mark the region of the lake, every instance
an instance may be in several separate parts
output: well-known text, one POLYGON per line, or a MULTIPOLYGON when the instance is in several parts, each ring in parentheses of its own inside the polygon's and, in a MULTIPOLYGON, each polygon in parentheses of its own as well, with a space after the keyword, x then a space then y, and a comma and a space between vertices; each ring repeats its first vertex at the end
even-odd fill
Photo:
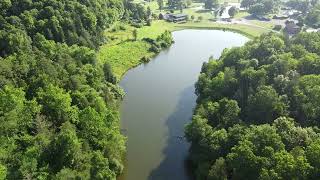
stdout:
POLYGON ((175 43, 168 49, 163 51, 148 63, 129 70, 120 83, 120 86, 125 90, 126 94, 121 106, 121 126, 125 134, 128 138, 127 145, 127 153, 124 174, 118 179, 125 180, 186 180, 191 179, 185 164, 185 160, 187 156, 189 145, 184 138, 184 127, 191 119, 196 102, 196 98, 194 85, 197 80, 200 73, 203 62, 208 61, 209 57, 219 58, 224 49, 244 45, 249 39, 237 33, 214 30, 183 30, 173 32, 173 36, 175 43))

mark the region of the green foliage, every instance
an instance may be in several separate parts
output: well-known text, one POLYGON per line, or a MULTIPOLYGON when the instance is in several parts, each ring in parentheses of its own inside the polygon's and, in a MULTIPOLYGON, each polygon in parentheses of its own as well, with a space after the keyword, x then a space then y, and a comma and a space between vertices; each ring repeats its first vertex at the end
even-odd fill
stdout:
POLYGON ((279 31, 282 29, 282 25, 276 25, 272 28, 274 29, 272 30, 279 31))
POLYGON ((234 17, 238 12, 237 8, 234 6, 232 6, 228 11, 228 13, 230 17, 234 17))
POLYGON ((137 36, 138 34, 136 29, 134 29, 133 32, 133 37, 135 41, 137 40, 137 36))
POLYGON ((61 169, 66 168, 73 168, 78 165, 80 160, 80 156, 82 155, 81 148, 81 143, 78 138, 76 132, 75 126, 69 122, 67 122, 60 126, 60 131, 55 138, 54 138, 49 146, 50 150, 51 151, 46 153, 48 153, 49 164, 50 170, 51 168, 53 172, 59 172, 61 169))
POLYGON ((217 8, 219 5, 219 1, 217 0, 204 0, 204 5, 205 9, 210 9, 210 10, 214 8, 217 8))
POLYGON ((67 122, 65 121, 75 122, 77 118, 77 114, 78 110, 74 107, 71 106, 71 102, 72 100, 69 94, 64 92, 61 88, 53 86, 54 85, 49 84, 45 89, 41 89, 38 93, 38 102, 42 105, 43 111, 47 116, 48 120, 50 120, 53 125, 57 127, 60 127, 62 123, 67 122))
POLYGON ((109 179, 116 179, 116 174, 109 169, 109 164, 108 159, 104 158, 103 154, 99 151, 96 151, 98 152, 95 152, 91 160, 93 165, 90 172, 91 174, 92 179, 98 180, 109 179))
MULTIPOLYGON (((103 32, 106 27, 119 18, 124 9, 121 1, 111 0, 106 0, 98 1, 93 3, 88 1, 67 0, 59 1, 40 1, 36 2, 28 1, 11 1, 11 6, 8 0, 3 9, 1 15, 5 21, 0 25, 6 29, 11 29, 11 31, 18 31, 13 28, 25 30, 32 39, 37 33, 41 33, 48 39, 54 40, 57 42, 64 42, 69 45, 76 44, 91 47, 97 47, 103 40, 103 32)), ((9 31, 10 34, 16 34, 11 38, 18 38, 20 41, 24 38, 18 37, 24 34, 18 32, 14 33, 9 31)), ((9 48, 14 48, 14 46, 19 44, 11 44, 6 47, 9 48)), ((10 35, 5 37, 10 38, 10 35)))
POLYGON ((107 61, 103 66, 97 63, 96 48, 105 41, 104 31, 122 16, 124 9, 122 1, 112 0, 89 1, 85 0, 39 0, 35 1, 27 0, 5 0, 0 2, 0 130, 0 179, 93 179, 99 177, 103 179, 115 179, 122 171, 122 156, 125 150, 125 139, 120 133, 119 127, 118 102, 124 94, 116 84, 116 80, 107 61), (100 152, 99 157, 102 162, 95 161, 96 152, 100 152), (105 162, 109 163, 107 167, 98 167, 105 162))
POLYGON ((164 6, 164 1, 162 0, 157 0, 158 5, 159 7, 159 9, 161 12, 164 6))
POLYGON ((309 1, 305 0, 290 0, 286 2, 286 4, 287 6, 300 11, 304 13, 306 13, 308 11, 309 7, 310 6, 309 1))
POLYGON ((262 15, 271 13, 277 11, 279 7, 281 2, 278 0, 245 0, 241 1, 241 6, 248 9, 250 14, 258 15, 262 15))
POLYGON ((0 179, 3 180, 6 178, 6 171, 7 171, 6 167, 1 164, 0 167, 0 179))
POLYGON ((287 106, 284 101, 271 86, 260 86, 255 94, 253 94, 248 97, 247 114, 247 118, 251 120, 254 123, 262 124, 267 123, 272 123, 273 120, 277 117, 286 115, 287 107, 287 106))
POLYGON ((306 24, 307 24, 312 27, 316 28, 320 28, 320 4, 317 4, 317 5, 313 7, 309 13, 307 14, 306 19, 306 24))
POLYGON ((136 24, 143 23, 147 21, 151 16, 151 11, 149 7, 149 10, 147 10, 145 8, 142 4, 136 3, 132 1, 123 1, 125 11, 123 17, 123 19, 128 21, 132 23, 133 25, 136 24))
POLYGON ((242 47, 234 48, 224 51, 218 60, 211 60, 203 65, 201 74, 196 84, 197 104, 192 122, 185 127, 186 139, 191 142, 190 158, 194 166, 197 179, 319 179, 319 147, 320 135, 319 131, 320 121, 319 99, 320 95, 319 46, 319 33, 302 33, 290 39, 273 34, 267 34, 253 40, 242 47))
POLYGON ((217 159, 210 169, 208 176, 208 180, 227 180, 227 176, 226 169, 227 169, 226 164, 224 158, 220 157, 222 158, 217 159))
POLYGON ((158 44, 163 48, 167 48, 173 43, 173 39, 172 35, 170 31, 166 30, 166 31, 159 36, 158 36, 156 40, 157 41, 157 45, 158 44))

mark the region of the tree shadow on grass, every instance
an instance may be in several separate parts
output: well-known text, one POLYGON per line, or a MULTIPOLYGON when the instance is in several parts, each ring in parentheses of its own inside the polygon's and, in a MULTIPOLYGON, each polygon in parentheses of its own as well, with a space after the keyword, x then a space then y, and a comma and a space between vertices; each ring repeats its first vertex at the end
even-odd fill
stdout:
POLYGON ((191 171, 186 160, 188 153, 189 148, 189 144, 184 137, 184 127, 191 119, 196 102, 196 98, 194 86, 189 86, 191 87, 186 88, 181 92, 177 106, 175 112, 171 114, 168 118, 166 122, 168 129, 167 145, 163 151, 165 157, 164 159, 157 168, 153 170, 149 176, 148 180, 187 180, 192 179, 191 171))

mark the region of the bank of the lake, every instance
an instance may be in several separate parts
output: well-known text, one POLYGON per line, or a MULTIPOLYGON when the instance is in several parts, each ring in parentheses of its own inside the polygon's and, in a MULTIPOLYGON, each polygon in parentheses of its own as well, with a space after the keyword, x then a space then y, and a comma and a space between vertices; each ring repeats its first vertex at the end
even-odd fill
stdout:
POLYGON ((249 39, 239 34, 215 30, 184 30, 172 32, 175 43, 168 49, 162 52, 147 64, 141 65, 128 71, 119 84, 125 90, 126 94, 121 107, 121 117, 122 127, 125 131, 125 135, 128 137, 127 148, 126 166, 122 180, 170 179, 179 180, 186 180, 189 176, 184 163, 187 155, 189 146, 184 138, 184 126, 190 119, 192 115, 196 100, 196 96, 194 93, 194 84, 198 78, 202 64, 211 56, 215 58, 219 57, 224 48, 228 48, 242 45, 249 39))
POLYGON ((144 38, 149 38, 154 39, 162 33, 167 30, 172 32, 181 30, 186 29, 204 29, 221 30, 235 32, 243 35, 251 39, 269 31, 265 29, 261 28, 255 27, 239 24, 222 24, 211 22, 203 21, 205 22, 190 22, 182 24, 169 23, 161 20, 156 20, 158 21, 153 21, 151 26, 145 26, 141 28, 137 28, 138 36, 137 40, 133 42, 133 36, 132 35, 135 28, 126 24, 121 23, 117 23, 107 31, 107 38, 112 40, 99 48, 98 57, 100 63, 108 62, 110 65, 118 81, 120 81, 125 73, 130 69, 137 66, 142 63, 140 59, 144 57, 151 58, 157 54, 148 50, 151 48, 151 44, 142 40, 144 38))

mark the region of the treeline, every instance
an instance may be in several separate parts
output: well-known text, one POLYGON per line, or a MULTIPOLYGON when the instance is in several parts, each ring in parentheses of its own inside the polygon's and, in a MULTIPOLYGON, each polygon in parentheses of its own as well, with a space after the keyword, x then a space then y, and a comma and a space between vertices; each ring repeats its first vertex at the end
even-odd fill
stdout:
POLYGON ((197 103, 192 122, 186 126, 186 137, 192 144, 190 150, 190 159, 195 169, 196 179, 320 179, 320 173, 320 57, 320 33, 302 33, 291 39, 273 34, 264 35, 249 42, 243 47, 234 48, 224 51, 219 60, 211 60, 203 65, 202 72, 196 85, 196 92, 198 96, 197 103))
POLYGON ((317 0, 318 3, 313 6, 312 7, 310 11, 309 11, 305 17, 305 19, 303 19, 308 26, 315 28, 320 28, 320 4, 317 0))
POLYGON ((241 7, 248 9, 248 12, 251 14, 258 15, 262 15, 271 13, 276 12, 278 11, 281 4, 281 1, 279 0, 242 0, 241 3, 241 7))
POLYGON ((311 27, 316 28, 320 28, 320 1, 318 0, 290 0, 286 2, 285 5, 293 9, 300 11, 302 14, 296 18, 299 20, 299 24, 305 24, 311 27))
POLYGON ((116 179, 123 169, 121 158, 125 150, 125 138, 120 134, 119 125, 119 117, 117 109, 117 104, 123 93, 115 83, 116 81, 108 65, 101 66, 97 64, 96 53, 93 49, 97 48, 104 40, 104 29, 123 16, 124 8, 122 2, 117 0, 0 0, 0 7, 0 147, 0 179, 116 179))
POLYGON ((124 3, 124 7, 125 11, 122 19, 133 25, 137 27, 141 27, 146 23, 151 23, 152 15, 152 13, 150 8, 149 6, 146 10, 144 7, 144 6, 138 3, 135 3, 131 0, 125 0, 124 3))
MULTIPOLYGON (((25 34, 33 39, 37 33, 44 35, 49 40, 53 40, 57 42, 64 42, 70 45, 76 44, 85 46, 95 48, 104 40, 103 32, 109 25, 120 17, 124 11, 122 2, 118 0, 100 0, 96 1, 84 0, 80 1, 74 0, 51 0, 47 1, 39 0, 5 0, 0 2, 0 12, 1 16, 0 21, 0 28, 6 30, 5 33, 25 34), (23 30, 25 32, 19 32, 19 30, 23 30)), ((4 41, 0 50, 3 52, 7 44, 4 41)), ((4 53, 11 53, 5 51, 4 53)))

